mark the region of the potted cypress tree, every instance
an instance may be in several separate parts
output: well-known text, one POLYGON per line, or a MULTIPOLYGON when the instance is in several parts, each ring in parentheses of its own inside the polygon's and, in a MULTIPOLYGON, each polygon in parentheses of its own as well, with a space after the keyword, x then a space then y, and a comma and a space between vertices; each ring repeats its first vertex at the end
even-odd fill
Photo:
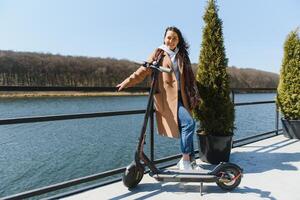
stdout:
POLYGON ((218 15, 218 11, 215 0, 209 0, 207 8, 203 18, 205 22, 205 26, 203 30, 203 34, 197 74, 196 78, 197 82, 197 86, 200 94, 201 100, 198 107, 193 111, 196 119, 200 121, 201 127, 197 132, 199 144, 199 152, 201 160, 209 163, 216 164, 223 161, 226 162, 229 160, 232 144, 232 139, 234 127, 234 106, 230 98, 229 77, 226 71, 228 60, 225 54, 225 49, 223 39, 222 26, 222 22, 218 15))
POLYGON ((283 132, 286 137, 294 139, 300 139, 300 48, 299 27, 294 31, 293 31, 288 35, 284 44, 284 55, 281 69, 280 73, 280 77, 279 84, 277 90, 277 104, 283 116, 282 120, 283 132))

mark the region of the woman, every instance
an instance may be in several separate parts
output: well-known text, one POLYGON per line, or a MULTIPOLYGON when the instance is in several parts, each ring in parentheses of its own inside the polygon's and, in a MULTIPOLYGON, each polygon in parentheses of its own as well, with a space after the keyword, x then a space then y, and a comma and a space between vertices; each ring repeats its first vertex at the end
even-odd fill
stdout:
MULTIPOLYGON (((159 62, 161 66, 167 67, 172 69, 172 73, 160 73, 158 77, 158 85, 157 92, 154 96, 154 102, 156 113, 156 117, 159 135, 175 138, 180 138, 180 142, 182 157, 177 166, 180 170, 192 170, 191 162, 191 158, 194 158, 193 137, 195 127, 195 123, 191 115, 192 106, 187 94, 190 94, 189 89, 193 87, 194 89, 195 79, 191 69, 190 60, 188 56, 188 45, 185 41, 179 29, 175 27, 169 27, 165 30, 164 39, 164 44, 153 52, 148 61, 152 62, 157 59, 157 53, 162 51, 163 55, 159 62)), ((141 67, 121 83, 117 85, 119 91, 125 88, 130 87, 144 80, 145 77, 151 74, 151 69, 149 68, 141 67)))

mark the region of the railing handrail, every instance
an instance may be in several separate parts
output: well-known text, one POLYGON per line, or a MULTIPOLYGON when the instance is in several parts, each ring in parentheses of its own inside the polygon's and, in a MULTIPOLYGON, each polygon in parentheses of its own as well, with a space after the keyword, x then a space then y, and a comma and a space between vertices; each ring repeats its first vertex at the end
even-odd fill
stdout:
POLYGON ((277 101, 272 100, 274 101, 262 101, 248 102, 244 102, 234 103, 234 106, 241 106, 250 105, 265 104, 275 103, 277 101))
POLYGON ((61 115, 38 116, 26 117, 14 118, 0 119, 0 125, 16 124, 25 123, 43 122, 50 121, 66 120, 75 119, 89 118, 102 117, 117 116, 124 115, 141 114, 145 113, 145 110, 132 110, 128 111, 122 111, 106 112, 86 113, 69 114, 61 115))

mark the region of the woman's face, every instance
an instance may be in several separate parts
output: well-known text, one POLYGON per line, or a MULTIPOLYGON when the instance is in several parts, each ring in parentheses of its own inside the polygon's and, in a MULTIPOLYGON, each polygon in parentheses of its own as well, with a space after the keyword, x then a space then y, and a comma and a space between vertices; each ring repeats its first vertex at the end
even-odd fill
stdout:
POLYGON ((172 31, 167 31, 166 35, 164 39, 164 43, 169 49, 174 50, 177 46, 179 42, 179 38, 176 32, 172 31))

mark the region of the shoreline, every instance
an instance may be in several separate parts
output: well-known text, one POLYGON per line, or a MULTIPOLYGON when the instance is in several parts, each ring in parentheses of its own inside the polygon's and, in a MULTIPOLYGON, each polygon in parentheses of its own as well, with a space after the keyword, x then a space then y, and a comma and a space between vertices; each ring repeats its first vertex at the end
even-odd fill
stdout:
MULTIPOLYGON (((93 92, 73 91, 30 91, 26 92, 22 91, 0 91, 0 98, 43 98, 48 97, 46 98, 65 97, 99 97, 120 96, 146 96, 150 93, 146 92, 97 92, 93 92)), ((247 92, 243 91, 245 92, 235 92, 235 94, 260 93, 274 93, 274 91, 265 91, 247 92)))
POLYGON ((22 91, 18 92, 14 91, 12 92, 0 92, 0 98, 31 98, 58 97, 96 97, 115 96, 143 96, 148 95, 148 92, 84 92, 70 91, 66 91, 42 92, 39 91, 35 92, 20 92, 22 91))

